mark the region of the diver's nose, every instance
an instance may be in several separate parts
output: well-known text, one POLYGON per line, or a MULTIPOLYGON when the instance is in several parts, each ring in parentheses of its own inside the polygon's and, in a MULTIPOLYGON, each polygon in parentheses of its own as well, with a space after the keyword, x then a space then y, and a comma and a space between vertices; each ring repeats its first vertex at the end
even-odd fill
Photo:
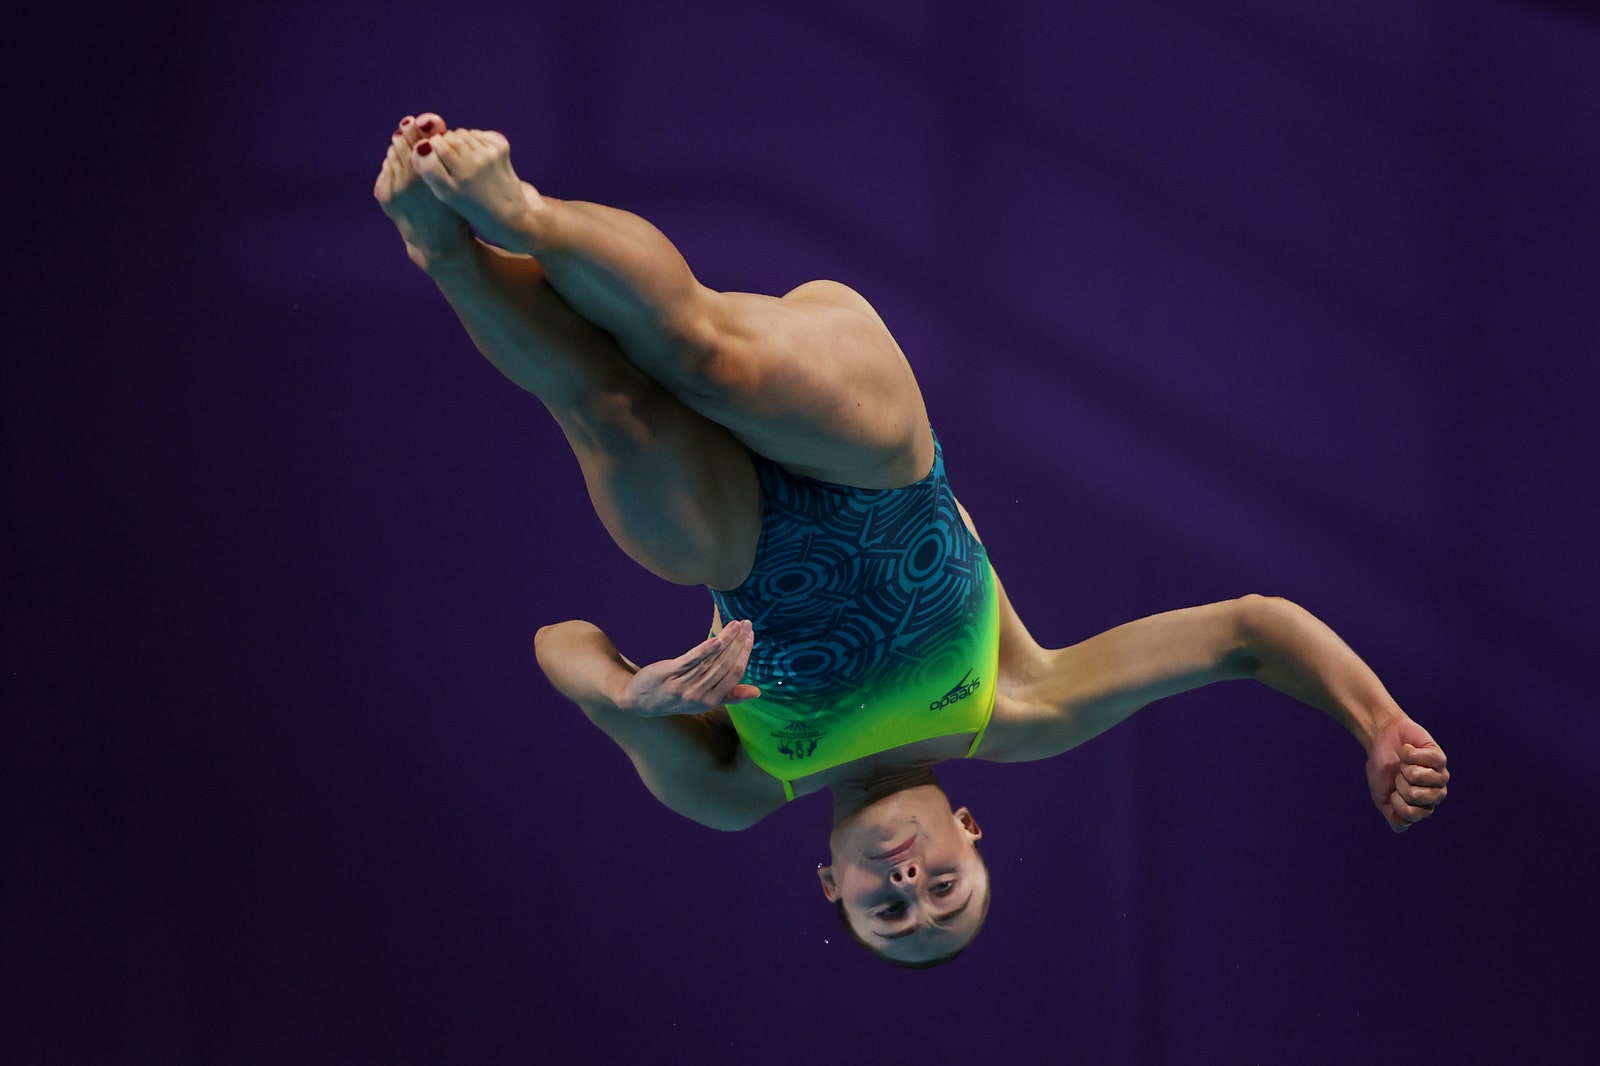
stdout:
POLYGON ((919 875, 918 866, 914 860, 891 869, 890 877, 892 882, 899 884, 914 883, 919 875))

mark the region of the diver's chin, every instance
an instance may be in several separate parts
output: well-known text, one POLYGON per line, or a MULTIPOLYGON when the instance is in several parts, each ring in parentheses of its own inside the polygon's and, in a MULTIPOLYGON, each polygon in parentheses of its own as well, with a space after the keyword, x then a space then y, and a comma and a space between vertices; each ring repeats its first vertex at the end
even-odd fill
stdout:
POLYGON ((902 843, 908 833, 920 830, 928 818, 949 809, 949 800, 930 771, 924 771, 913 779, 907 777, 892 781, 882 779, 859 789, 834 789, 834 822, 830 840, 837 854, 839 844, 852 841, 865 847, 851 847, 854 852, 875 852, 885 850, 885 845, 902 843))

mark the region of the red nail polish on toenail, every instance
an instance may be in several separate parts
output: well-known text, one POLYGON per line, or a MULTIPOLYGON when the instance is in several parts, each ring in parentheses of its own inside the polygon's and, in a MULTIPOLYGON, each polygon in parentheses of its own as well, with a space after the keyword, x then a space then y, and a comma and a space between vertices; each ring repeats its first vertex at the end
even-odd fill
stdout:
POLYGON ((431 154, 433 149, 431 143, 424 141, 417 146, 417 154, 425 156, 431 154))
POLYGON ((428 120, 420 124, 419 128, 426 132, 431 132, 434 126, 433 120, 428 120))
POLYGON ((403 127, 411 124, 412 120, 410 117, 408 117, 402 120, 401 125, 403 127))

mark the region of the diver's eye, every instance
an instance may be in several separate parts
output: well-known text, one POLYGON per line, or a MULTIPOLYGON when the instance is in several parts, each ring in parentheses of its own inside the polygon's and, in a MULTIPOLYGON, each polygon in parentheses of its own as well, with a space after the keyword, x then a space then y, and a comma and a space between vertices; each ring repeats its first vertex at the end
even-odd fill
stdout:
POLYGON ((955 884, 955 879, 948 879, 935 884, 931 890, 932 894, 937 897, 942 897, 947 896, 954 890, 955 884))
POLYGON ((887 920, 899 917, 905 913, 906 909, 906 904, 902 901, 896 901, 879 910, 875 914, 876 918, 887 920))

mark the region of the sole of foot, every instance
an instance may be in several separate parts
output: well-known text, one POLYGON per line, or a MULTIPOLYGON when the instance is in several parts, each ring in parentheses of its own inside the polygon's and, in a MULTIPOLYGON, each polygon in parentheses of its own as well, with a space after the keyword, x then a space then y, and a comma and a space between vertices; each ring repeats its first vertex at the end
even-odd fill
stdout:
POLYGON ((438 199, 413 166, 418 145, 427 143, 432 135, 446 130, 443 119, 432 113, 404 117, 391 137, 389 147, 374 186, 374 195, 387 216, 394 222, 406 244, 408 255, 423 270, 435 269, 473 253, 475 244, 467 220, 438 199))

